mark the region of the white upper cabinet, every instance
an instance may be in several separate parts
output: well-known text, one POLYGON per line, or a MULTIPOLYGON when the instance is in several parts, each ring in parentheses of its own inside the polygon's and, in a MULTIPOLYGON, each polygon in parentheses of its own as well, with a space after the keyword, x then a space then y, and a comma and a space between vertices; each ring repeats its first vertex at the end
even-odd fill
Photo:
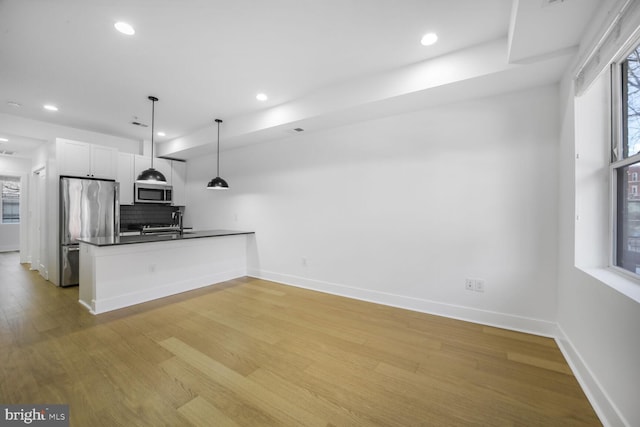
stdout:
POLYGON ((118 157, 117 180, 120 184, 120 205, 130 205, 134 203, 134 183, 136 176, 134 176, 134 155, 129 153, 125 153, 119 152, 118 157))
POLYGON ((172 185, 172 167, 171 165, 172 161, 167 159, 159 158, 154 158, 154 168, 163 174, 166 178, 167 184, 172 185))
POLYGON ((86 143, 68 140, 57 140, 57 153, 59 173, 60 175, 83 176, 90 176, 91 145, 86 143))
POLYGON ((117 149, 115 148, 91 144, 83 142, 61 139, 57 139, 57 147, 56 147, 58 163, 59 175, 112 179, 116 179, 117 169, 117 149))
POLYGON ((185 187, 186 177, 186 163, 184 162, 174 160, 172 163, 172 174, 173 196, 173 205, 178 206, 186 206, 186 191, 185 187))
POLYGON ((140 174, 142 172, 147 169, 151 167, 151 162, 150 158, 146 156, 136 155, 134 157, 134 182, 140 174))
POLYGON ((116 148, 107 147, 91 144, 91 177, 115 179, 117 172, 117 156, 118 152, 116 148))

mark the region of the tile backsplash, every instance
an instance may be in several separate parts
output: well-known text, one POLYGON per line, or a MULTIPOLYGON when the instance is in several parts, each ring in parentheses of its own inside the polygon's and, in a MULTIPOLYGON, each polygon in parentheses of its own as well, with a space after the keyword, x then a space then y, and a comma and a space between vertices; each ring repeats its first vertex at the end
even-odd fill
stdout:
POLYGON ((179 209, 179 207, 151 204, 136 204, 134 205, 121 205, 120 210, 120 229, 125 230, 129 229, 129 226, 133 226, 141 224, 172 224, 172 212, 179 209))

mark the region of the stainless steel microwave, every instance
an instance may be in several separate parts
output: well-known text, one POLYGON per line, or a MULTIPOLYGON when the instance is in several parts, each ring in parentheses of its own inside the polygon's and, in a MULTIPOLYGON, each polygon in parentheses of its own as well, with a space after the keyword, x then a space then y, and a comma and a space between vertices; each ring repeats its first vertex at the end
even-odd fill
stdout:
POLYGON ((172 186, 165 183, 143 182, 136 182, 134 185, 134 203, 147 203, 168 204, 172 204, 172 186))

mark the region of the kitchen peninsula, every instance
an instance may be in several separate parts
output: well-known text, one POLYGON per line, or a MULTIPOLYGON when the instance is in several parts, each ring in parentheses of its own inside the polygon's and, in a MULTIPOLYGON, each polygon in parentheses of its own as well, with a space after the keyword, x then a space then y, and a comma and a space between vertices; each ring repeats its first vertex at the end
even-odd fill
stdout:
POLYGON ((80 239, 79 301, 94 314, 98 314, 241 277, 247 275, 247 258, 248 236, 254 232, 226 230, 210 230, 182 234, 100 237, 80 239))

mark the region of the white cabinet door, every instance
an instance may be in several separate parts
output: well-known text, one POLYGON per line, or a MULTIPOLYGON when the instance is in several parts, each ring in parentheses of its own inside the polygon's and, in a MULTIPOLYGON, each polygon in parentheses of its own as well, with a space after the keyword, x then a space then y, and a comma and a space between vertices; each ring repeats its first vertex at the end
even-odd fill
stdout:
POLYGON ((129 153, 118 153, 118 157, 117 180, 120 184, 120 205, 132 205, 134 201, 134 182, 135 178, 134 173, 134 155, 129 153))
POLYGON ((167 184, 172 185, 171 178, 171 160, 160 158, 154 158, 153 162, 154 168, 163 174, 167 180, 167 184))
POLYGON ((64 175, 86 177, 91 177, 91 145, 87 143, 69 140, 57 139, 57 154, 59 175, 64 175))
POLYGON ((186 178, 186 163, 178 161, 172 161, 172 174, 173 196, 173 205, 178 206, 186 206, 186 190, 185 186, 186 178))
POLYGON ((134 157, 134 182, 140 174, 145 170, 149 168, 150 168, 151 162, 150 158, 146 156, 136 155, 134 157))
POLYGON ((59 175, 64 175, 82 177, 90 177, 110 179, 116 179, 117 148, 107 147, 76 141, 61 139, 57 139, 57 152, 59 175))
POLYGON ((115 179, 117 178, 117 158, 118 152, 116 148, 95 145, 91 145, 91 176, 96 178, 115 179))

